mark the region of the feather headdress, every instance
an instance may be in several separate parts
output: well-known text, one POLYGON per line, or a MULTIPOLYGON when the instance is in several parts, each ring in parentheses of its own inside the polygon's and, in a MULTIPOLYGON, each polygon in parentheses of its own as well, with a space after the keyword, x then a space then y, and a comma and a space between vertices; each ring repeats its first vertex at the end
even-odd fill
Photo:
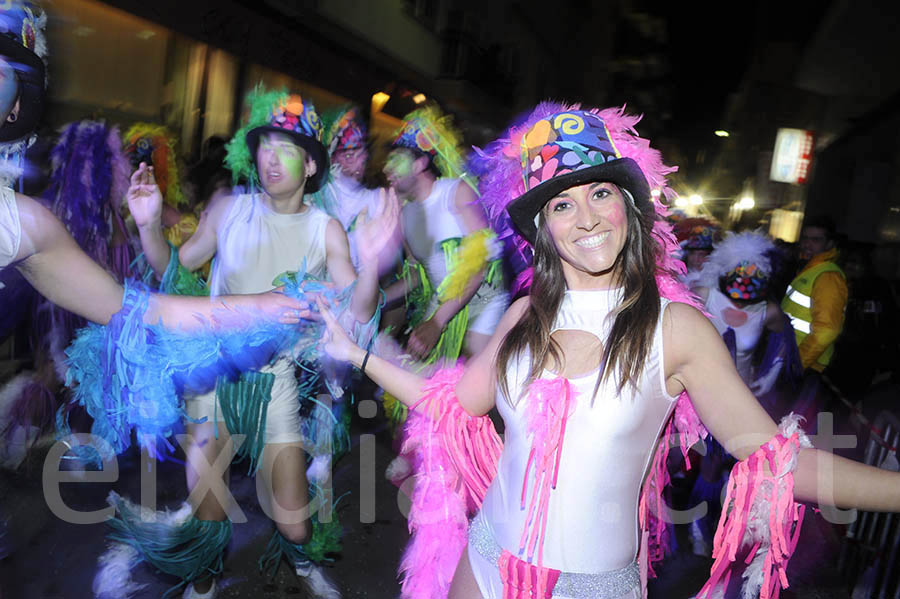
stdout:
POLYGON ((103 266, 109 267, 109 247, 110 225, 113 213, 126 194, 129 183, 130 167, 123 152, 118 126, 108 126, 105 122, 85 120, 67 124, 61 129, 58 142, 50 153, 51 167, 50 183, 43 196, 56 216, 63 222, 81 248, 103 266))
POLYGON ((141 161, 153 166, 155 179, 163 195, 164 202, 175 208, 180 208, 187 205, 187 199, 182 192, 175 138, 172 132, 165 127, 157 124, 139 122, 131 126, 124 136, 125 152, 135 169, 141 161))
MULTIPOLYGON (((539 104, 523 122, 510 128, 505 136, 490 144, 483 150, 476 148, 473 169, 482 174, 480 178, 480 190, 483 204, 493 227, 501 239, 511 242, 524 262, 530 265, 532 257, 531 244, 517 232, 507 211, 508 206, 526 192, 526 184, 523 174, 522 151, 523 136, 533 128, 536 123, 553 115, 566 111, 581 110, 580 105, 548 101, 539 104)), ((664 165, 660 152, 650 147, 649 140, 639 137, 634 127, 640 120, 641 116, 625 114, 624 108, 590 109, 604 121, 609 139, 622 157, 634 160, 660 201, 675 198, 675 192, 666 184, 666 177, 678 168, 664 165)), ((666 208, 658 201, 654 201, 657 213, 664 213, 666 208)), ((671 227, 666 225, 667 236, 671 238, 671 227)), ((671 243, 676 245, 673 237, 671 243)))
POLYGON ((748 232, 739 233, 727 232, 721 242, 716 243, 713 251, 709 256, 703 266, 698 277, 697 285, 703 287, 718 288, 720 278, 743 264, 755 266, 760 277, 767 278, 771 276, 772 270, 771 253, 776 249, 774 243, 763 233, 758 231, 748 232))
POLYGON ((420 151, 433 157, 434 163, 444 178, 462 178, 478 192, 478 187, 466 172, 465 156, 461 149, 463 137, 453 124, 451 116, 443 114, 436 105, 428 105, 406 115, 402 126, 398 131, 392 147, 402 147, 420 151))

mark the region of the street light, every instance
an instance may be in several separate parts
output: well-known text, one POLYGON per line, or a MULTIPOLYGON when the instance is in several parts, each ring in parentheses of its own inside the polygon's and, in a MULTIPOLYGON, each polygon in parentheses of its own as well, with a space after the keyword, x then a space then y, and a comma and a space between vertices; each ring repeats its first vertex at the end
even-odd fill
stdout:
POLYGON ((755 202, 753 198, 749 196, 744 196, 739 202, 738 207, 742 210, 749 210, 754 208, 755 202))
POLYGON ((687 206, 688 205, 688 201, 683 197, 680 196, 676 198, 675 202, 675 206, 678 207, 682 208, 687 206))
POLYGON ((703 203, 703 199, 700 195, 696 194, 694 194, 689 197, 690 204, 693 205, 702 205, 703 203))
POLYGON ((720 130, 715 130, 714 134, 719 137, 729 137, 730 133, 726 130, 720 130))
POLYGON ((380 112, 384 106, 388 101, 390 99, 390 95, 384 92, 379 91, 373 94, 371 102, 371 112, 374 114, 380 112))

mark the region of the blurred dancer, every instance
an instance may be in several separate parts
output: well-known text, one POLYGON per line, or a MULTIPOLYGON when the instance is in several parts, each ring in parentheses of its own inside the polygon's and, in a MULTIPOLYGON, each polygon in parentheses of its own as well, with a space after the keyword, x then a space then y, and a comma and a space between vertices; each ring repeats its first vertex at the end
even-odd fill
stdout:
POLYGON ((676 221, 673 227, 673 231, 683 252, 683 260, 688 270, 682 280, 689 289, 694 286, 701 269, 712 251, 715 243, 721 239, 722 234, 721 227, 704 218, 687 218, 676 221))
MULTIPOLYGON (((386 290, 387 308, 405 299, 409 310, 410 334, 405 348, 423 369, 476 354, 484 347, 497 325, 509 302, 500 261, 500 246, 488 228, 486 216, 470 180, 463 172, 463 156, 460 150, 461 137, 447 117, 431 105, 408 114, 392 146, 383 170, 391 187, 405 203, 402 210, 402 225, 407 258, 403 279, 386 290)), ((395 428, 406 419, 406 408, 387 393, 385 397, 385 411, 395 428)), ((401 455, 389 465, 386 475, 390 480, 400 481, 410 473, 409 462, 401 455)))
MULTIPOLYGON (((228 162, 234 176, 247 178, 254 193, 228 197, 209 205, 195 233, 171 256, 160 227, 163 198, 145 163, 135 172, 128 200, 149 262, 158 276, 179 267, 190 272, 215 255, 211 294, 255 292, 270 288, 284 274, 301 270, 299 277, 330 278, 339 289, 354 285, 348 314, 359 328, 376 316, 378 258, 391 239, 382 232, 394 229, 397 216, 397 202, 384 202, 381 217, 358 224, 361 269, 358 276, 351 263, 346 233, 340 223, 308 203, 306 194, 318 190, 328 173, 328 156, 321 142, 321 125, 312 104, 298 95, 257 90, 249 95, 250 119, 228 144, 228 162)), ((246 373, 237 384, 219 384, 215 392, 188 401, 189 415, 204 422, 187 426, 195 444, 189 453, 188 485, 193 488, 206 473, 196 465, 213 461, 234 434, 247 434, 254 443, 246 442, 241 450, 250 459, 252 472, 260 465, 270 497, 276 531, 263 562, 277 565, 284 554, 317 597, 340 597, 339 591, 314 562, 339 547, 339 533, 319 525, 318 518, 313 519, 312 531, 306 516, 298 518, 298 511, 307 510, 308 495, 298 384, 291 358, 282 355, 269 367, 246 373), (318 533, 337 536, 329 544, 315 538, 318 533)), ((209 541, 207 535, 229 536, 231 530, 226 508, 210 492, 197 505, 196 518, 209 528, 193 540, 201 545, 209 541)), ((211 597, 215 592, 215 578, 221 571, 221 553, 207 555, 210 563, 186 576, 186 597, 211 597)))

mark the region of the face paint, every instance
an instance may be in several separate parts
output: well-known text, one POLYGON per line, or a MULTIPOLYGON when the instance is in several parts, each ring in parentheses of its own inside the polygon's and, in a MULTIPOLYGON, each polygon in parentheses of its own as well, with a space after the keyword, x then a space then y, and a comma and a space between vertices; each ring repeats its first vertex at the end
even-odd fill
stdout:
POLYGON ((266 192, 272 195, 293 195, 301 188, 306 179, 306 154, 302 148, 294 144, 289 137, 278 134, 270 134, 261 138, 257 154, 257 163, 260 180, 266 192))
POLYGON ((411 175, 414 160, 413 156, 408 152, 400 150, 396 150, 389 155, 383 170, 386 176, 390 179, 397 179, 411 175))

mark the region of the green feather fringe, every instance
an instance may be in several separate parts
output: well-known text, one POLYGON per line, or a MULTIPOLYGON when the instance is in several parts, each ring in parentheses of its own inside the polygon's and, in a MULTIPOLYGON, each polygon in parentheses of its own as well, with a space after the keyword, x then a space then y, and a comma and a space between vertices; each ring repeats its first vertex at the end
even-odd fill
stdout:
POLYGON ((144 560, 162 572, 179 578, 181 582, 163 594, 164 599, 191 582, 217 576, 223 572, 224 553, 232 536, 232 524, 230 520, 218 521, 199 520, 191 516, 183 522, 175 522, 162 519, 142 519, 140 510, 117 495, 112 494, 110 500, 120 515, 107 521, 114 531, 109 535, 111 540, 127 544, 135 548, 144 560))
POLYGON ((197 272, 190 271, 180 264, 178 250, 175 246, 169 244, 170 250, 170 260, 161 280, 159 292, 171 295, 196 296, 210 296, 209 287, 197 272))
POLYGON ((275 575, 283 557, 293 566, 298 562, 311 561, 316 564, 334 560, 329 555, 339 553, 342 548, 341 542, 342 530, 335 509, 332 513, 332 520, 327 523, 322 523, 316 518, 311 519, 312 533, 310 540, 303 544, 294 544, 289 541, 276 529, 258 563, 261 572, 271 577, 275 575))
POLYGON ((268 404, 271 399, 271 393, 275 378, 274 374, 255 371, 243 372, 237 381, 232 382, 221 376, 217 382, 216 393, 228 431, 233 435, 238 434, 246 435, 244 442, 236 451, 234 462, 249 459, 249 474, 254 475, 258 468, 261 455, 265 445, 265 426, 268 404))

